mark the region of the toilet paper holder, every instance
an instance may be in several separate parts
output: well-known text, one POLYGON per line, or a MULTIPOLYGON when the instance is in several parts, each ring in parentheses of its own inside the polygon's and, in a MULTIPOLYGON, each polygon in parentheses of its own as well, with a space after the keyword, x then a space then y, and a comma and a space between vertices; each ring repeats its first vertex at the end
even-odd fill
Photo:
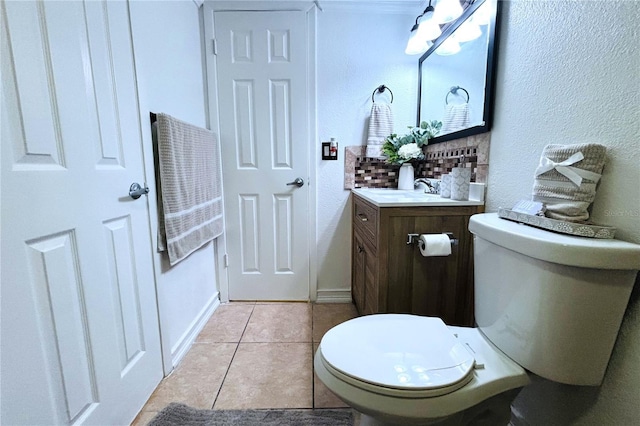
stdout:
MULTIPOLYGON (((407 245, 411 245, 417 243, 421 234, 411 233, 412 234, 407 234, 407 245)), ((441 234, 443 234, 447 235, 450 239, 451 245, 455 247, 458 243, 458 239, 454 238, 454 237, 453 233, 449 232, 444 232, 441 234)))

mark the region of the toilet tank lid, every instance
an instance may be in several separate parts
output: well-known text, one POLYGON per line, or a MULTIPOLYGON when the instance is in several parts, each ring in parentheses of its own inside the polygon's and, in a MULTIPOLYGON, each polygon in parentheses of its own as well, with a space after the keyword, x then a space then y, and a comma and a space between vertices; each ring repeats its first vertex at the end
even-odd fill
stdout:
POLYGON ((500 218, 496 213, 475 214, 470 218, 469 231, 478 237, 503 247, 537 259, 563 265, 597 269, 622 270, 640 270, 640 245, 613 239, 599 239, 566 235, 552 232, 500 218))

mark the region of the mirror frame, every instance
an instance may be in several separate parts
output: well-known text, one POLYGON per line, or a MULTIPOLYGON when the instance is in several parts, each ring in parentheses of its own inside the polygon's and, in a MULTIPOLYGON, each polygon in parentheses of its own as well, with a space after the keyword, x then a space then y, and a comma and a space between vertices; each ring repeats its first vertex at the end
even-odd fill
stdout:
POLYGON ((485 94, 483 116, 484 125, 470 127, 466 129, 445 134, 441 136, 437 136, 429 140, 429 144, 438 143, 466 137, 491 131, 493 115, 496 79, 498 49, 499 27, 498 29, 501 2, 497 0, 481 0, 469 5, 458 19, 444 28, 442 34, 435 40, 433 45, 420 57, 418 71, 418 91, 417 114, 417 122, 416 126, 420 126, 421 119, 420 114, 422 95, 422 74, 423 62, 450 36, 481 6, 487 1, 491 1, 492 11, 489 25, 491 30, 487 33, 489 38, 488 42, 487 63, 485 83, 485 94))

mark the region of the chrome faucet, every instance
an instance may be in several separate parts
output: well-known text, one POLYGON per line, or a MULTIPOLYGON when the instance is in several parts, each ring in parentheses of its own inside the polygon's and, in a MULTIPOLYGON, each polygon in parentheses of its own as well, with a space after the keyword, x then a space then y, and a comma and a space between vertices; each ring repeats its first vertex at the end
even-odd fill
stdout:
POLYGON ((414 188, 417 188, 424 185, 425 186, 424 191, 426 193, 436 194, 438 193, 437 188, 433 185, 429 179, 425 178, 419 178, 414 180, 414 188))

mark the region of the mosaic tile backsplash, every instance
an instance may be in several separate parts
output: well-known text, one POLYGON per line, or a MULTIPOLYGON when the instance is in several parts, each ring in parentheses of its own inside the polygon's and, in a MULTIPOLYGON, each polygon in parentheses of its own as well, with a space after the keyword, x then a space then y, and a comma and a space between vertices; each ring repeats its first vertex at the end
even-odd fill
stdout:
MULTIPOLYGON (((488 157, 490 137, 488 133, 483 134, 452 141, 426 146, 425 151, 426 159, 415 165, 415 178, 423 177, 439 179, 442 174, 449 173, 453 167, 463 167, 471 169, 471 181, 486 183, 488 168, 488 157)), ((399 166, 386 163, 383 159, 364 157, 365 146, 351 146, 345 148, 345 189, 365 187, 372 188, 397 188, 399 166)))

